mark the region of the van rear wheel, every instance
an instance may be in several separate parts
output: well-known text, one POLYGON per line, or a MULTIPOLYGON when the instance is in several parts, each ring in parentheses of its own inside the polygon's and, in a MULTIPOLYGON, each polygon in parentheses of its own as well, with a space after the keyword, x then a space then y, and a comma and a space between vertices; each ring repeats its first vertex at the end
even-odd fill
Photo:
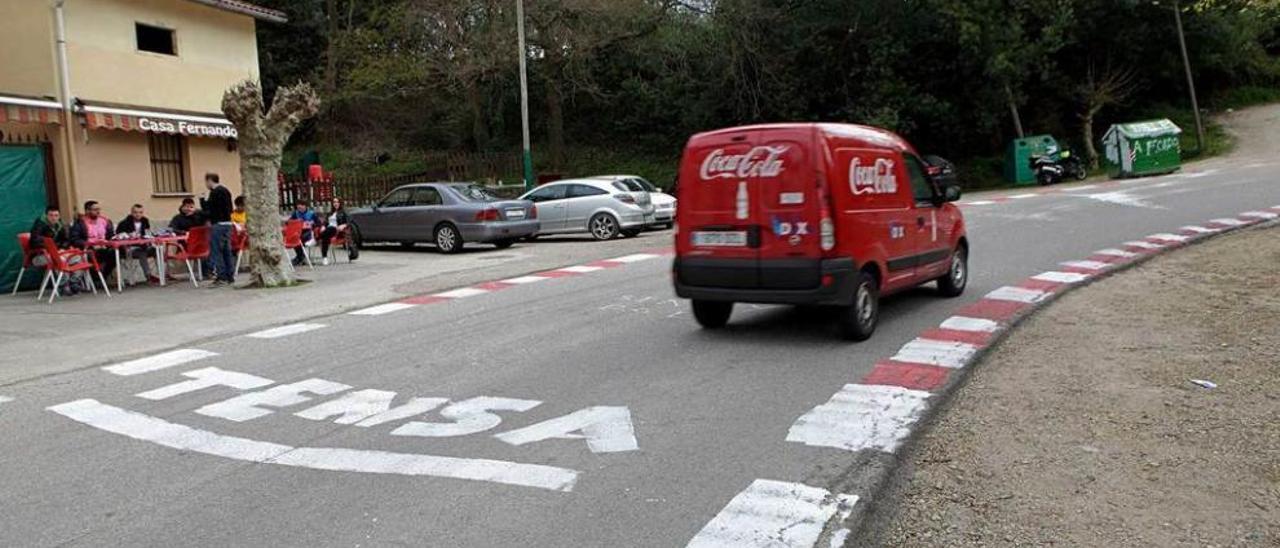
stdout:
POLYGON ((841 336, 851 341, 865 341, 872 336, 878 323, 879 305, 878 285, 874 277, 864 271, 858 273, 855 279, 855 288, 853 305, 842 308, 838 322, 838 326, 841 336))
POLYGON ((718 329, 723 327, 727 324, 732 312, 734 302, 726 302, 694 300, 692 303, 693 312, 696 320, 703 328, 710 329, 718 329))

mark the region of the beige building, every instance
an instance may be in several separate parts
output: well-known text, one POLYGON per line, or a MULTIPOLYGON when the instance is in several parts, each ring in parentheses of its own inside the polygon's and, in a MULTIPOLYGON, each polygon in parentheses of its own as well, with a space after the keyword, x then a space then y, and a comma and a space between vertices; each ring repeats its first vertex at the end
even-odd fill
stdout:
MULTIPOLYGON (((59 205, 65 216, 79 211, 84 200, 100 200, 106 216, 119 221, 134 202, 145 205, 153 221, 163 225, 178 207, 182 198, 204 193, 203 178, 206 172, 218 173, 235 195, 241 191, 235 128, 219 112, 223 92, 238 81, 259 78, 255 25, 258 21, 285 22, 285 14, 239 0, 0 0, 0 18, 6 31, 0 33, 0 183, 0 193, 6 193, 24 177, 28 183, 19 192, 29 203, 36 195, 32 180, 42 170, 45 202, 59 205)), ((34 219, 38 212, 0 211, 0 218, 34 219)))

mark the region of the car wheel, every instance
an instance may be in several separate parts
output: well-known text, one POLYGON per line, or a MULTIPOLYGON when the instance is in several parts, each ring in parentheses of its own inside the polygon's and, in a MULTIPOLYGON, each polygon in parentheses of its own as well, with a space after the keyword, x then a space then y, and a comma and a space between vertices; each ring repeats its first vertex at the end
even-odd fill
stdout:
POLYGON ((874 332, 878 322, 879 304, 878 285, 875 278, 862 270, 855 278, 854 303, 842 309, 838 323, 840 333, 844 338, 854 341, 864 341, 870 338, 874 332))
POLYGON ((506 249, 511 247, 515 243, 515 239, 505 239, 503 240, 498 240, 493 242, 493 245, 498 249, 506 249))
POLYGON ((630 230, 624 230, 620 233, 626 238, 633 238, 639 236, 642 230, 636 229, 630 230))
POLYGON ((947 274, 937 279, 938 288, 940 295, 950 298, 960 296, 966 288, 968 276, 967 259, 967 248, 961 244, 952 254, 950 267, 947 274))
POLYGON ((618 222, 612 215, 605 213, 599 213, 592 217, 589 223, 589 230, 592 236, 598 240, 610 240, 616 238, 620 231, 618 222))
POLYGON ((728 322, 731 315, 734 304, 733 302, 726 302, 694 300, 692 304, 694 316, 697 321, 703 328, 710 329, 716 329, 724 327, 728 322))
POLYGON ((456 227, 451 224, 446 223, 437 227, 435 235, 435 243, 440 252, 447 254, 457 253, 462 250, 464 243, 456 227))

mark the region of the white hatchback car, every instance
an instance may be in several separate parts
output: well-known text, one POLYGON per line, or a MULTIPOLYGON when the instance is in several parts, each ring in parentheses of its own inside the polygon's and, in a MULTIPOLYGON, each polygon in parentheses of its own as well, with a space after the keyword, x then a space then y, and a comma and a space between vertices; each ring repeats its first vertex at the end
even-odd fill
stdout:
POLYGON ((609 176, 596 178, 603 179, 616 180, 634 189, 638 188, 647 191, 655 208, 655 226, 667 229, 673 228, 675 218, 677 201, 676 197, 663 192, 644 178, 636 176, 609 176))
POLYGON ((538 235, 564 234, 585 232, 600 240, 608 240, 619 236, 634 237, 647 227, 656 224, 655 209, 649 194, 636 184, 626 184, 614 178, 586 178, 557 181, 543 185, 524 194, 520 199, 535 202, 541 227, 538 235))

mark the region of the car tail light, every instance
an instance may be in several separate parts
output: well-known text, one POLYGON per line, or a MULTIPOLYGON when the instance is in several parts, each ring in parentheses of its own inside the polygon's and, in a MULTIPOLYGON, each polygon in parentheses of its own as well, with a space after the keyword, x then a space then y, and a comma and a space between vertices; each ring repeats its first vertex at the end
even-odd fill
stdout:
POLYGON ((499 214, 497 209, 493 208, 488 208, 476 213, 475 217, 475 221, 479 222, 498 221, 499 219, 499 214))
POLYGON ((820 244, 823 251, 832 251, 835 247, 835 238, 834 225, 830 217, 824 213, 820 223, 820 244))
POLYGON ((538 210, 536 204, 531 206, 528 216, 529 219, 537 219, 538 215, 538 210))
POLYGON ((636 198, 630 194, 617 194, 613 196, 618 200, 624 203, 631 204, 636 204, 636 198))

